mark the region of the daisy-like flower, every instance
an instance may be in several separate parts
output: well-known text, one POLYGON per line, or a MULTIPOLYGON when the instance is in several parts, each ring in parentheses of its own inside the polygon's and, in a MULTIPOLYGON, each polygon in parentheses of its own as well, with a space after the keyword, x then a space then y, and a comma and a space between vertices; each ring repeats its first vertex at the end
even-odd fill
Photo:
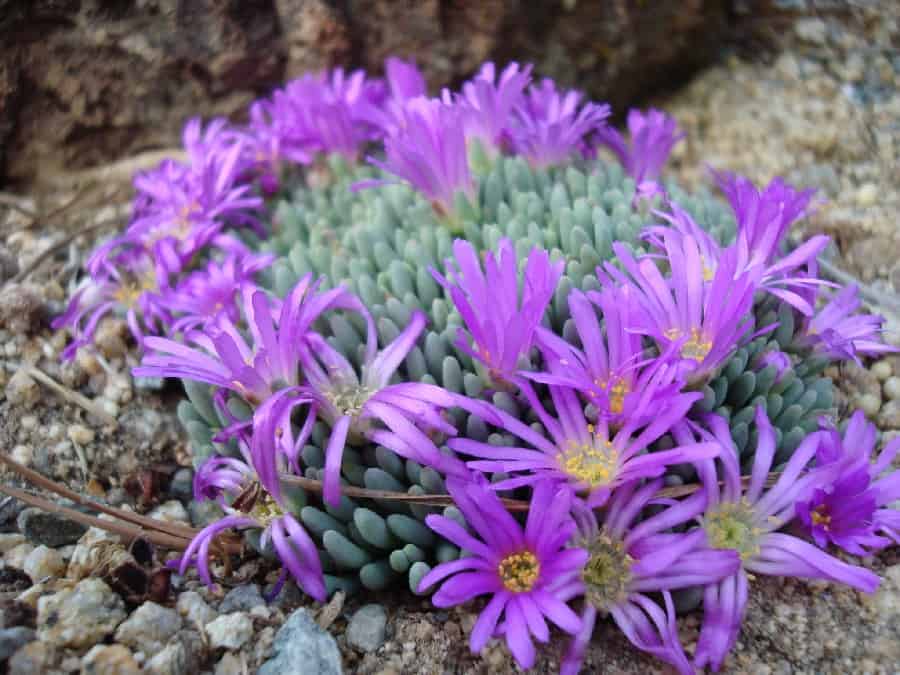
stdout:
POLYGON ((647 256, 637 261, 627 248, 617 243, 613 245, 617 257, 625 269, 624 274, 609 263, 605 263, 605 272, 598 267, 597 274, 606 285, 613 286, 616 282, 625 287, 641 308, 639 325, 633 327, 651 336, 664 354, 674 347, 681 359, 681 364, 690 382, 702 382, 727 360, 742 341, 748 339, 752 324, 753 296, 758 287, 762 271, 758 266, 738 273, 736 252, 732 250, 723 251, 715 271, 710 274, 705 267, 697 242, 693 238, 677 233, 663 234, 665 259, 671 271, 669 280, 665 279, 653 259, 647 256))
POLYGON ((72 297, 65 312, 54 319, 51 325, 54 330, 65 328, 71 332, 72 340, 62 353, 62 360, 70 360, 76 356, 78 349, 91 343, 100 321, 106 316, 112 313, 124 315, 135 341, 142 346, 146 335, 153 334, 171 322, 170 313, 159 303, 161 282, 168 278, 167 270, 149 253, 141 248, 130 247, 117 252, 115 256, 98 262, 90 276, 84 279, 72 297))
POLYGON ((817 353, 834 360, 852 360, 861 365, 860 356, 873 356, 886 353, 898 352, 897 348, 884 343, 881 337, 883 316, 857 313, 861 305, 857 286, 849 285, 837 292, 826 305, 806 321, 805 334, 800 341, 811 348, 817 353))
POLYGON ((820 436, 820 444, 817 451, 818 465, 828 472, 838 465, 841 471, 834 480, 815 489, 810 497, 795 504, 798 518, 820 547, 825 548, 830 542, 855 555, 866 556, 871 554, 871 549, 880 549, 892 543, 900 544, 900 512, 888 506, 900 498, 900 470, 890 471, 894 458, 900 453, 900 439, 894 439, 875 457, 877 428, 867 421, 863 412, 858 409, 851 418, 843 435, 835 429, 824 429, 820 436))
POLYGON ((637 109, 628 110, 627 124, 631 140, 630 148, 618 130, 612 127, 606 127, 598 130, 598 142, 608 147, 618 158, 624 168, 636 183, 636 195, 651 197, 655 194, 665 192, 658 182, 661 171, 673 148, 686 134, 679 133, 676 120, 662 112, 651 108, 645 113, 637 109))
MULTIPOLYGON (((209 568, 209 554, 217 536, 229 529, 262 529, 260 544, 264 548, 270 540, 276 554, 284 566, 282 581, 288 572, 306 593, 317 600, 325 601, 326 593, 319 555, 314 543, 301 525, 285 505, 280 486, 279 470, 286 468, 285 458, 271 451, 271 445, 264 440, 260 443, 254 440, 248 449, 246 443, 239 443, 246 460, 216 457, 211 458, 199 469, 194 482, 195 499, 216 499, 227 513, 224 517, 201 530, 190 543, 179 562, 179 574, 184 574, 191 565, 196 566, 201 579, 209 586, 213 583, 209 568)), ((269 416, 269 411, 265 404, 254 415, 269 416)), ((310 404, 312 400, 306 399, 302 403, 310 404)))
MULTIPOLYGON (((476 199, 476 188, 471 175, 467 155, 463 122, 460 109, 437 100, 420 97, 407 102, 403 110, 403 122, 394 134, 384 140, 385 160, 369 157, 369 161, 386 172, 398 176, 424 195, 431 203, 436 212, 443 217, 449 217, 454 213, 456 198, 460 196, 474 204, 476 199)), ((364 187, 373 183, 363 183, 364 187)))
POLYGON ((461 95, 457 101, 462 110, 467 139, 477 139, 488 152, 495 154, 511 149, 513 143, 512 130, 516 123, 514 112, 524 101, 524 91, 531 78, 531 64, 521 68, 518 63, 512 62, 503 69, 498 78, 494 63, 488 62, 483 64, 476 77, 463 85, 461 95))
POLYGON ((445 261, 446 277, 432 269, 432 276, 444 287, 463 319, 468 333, 460 329, 456 345, 485 367, 493 381, 498 384, 511 382, 519 366, 520 357, 526 356, 533 343, 535 332, 555 291, 564 268, 564 260, 551 263, 547 251, 535 247, 529 255, 520 279, 517 256, 511 240, 505 238, 500 241, 497 252, 487 252, 484 256, 484 271, 474 246, 463 240, 455 240, 453 246, 455 264, 450 260, 445 261))
POLYGON ((642 337, 628 328, 635 324, 634 309, 626 289, 606 289, 602 292, 585 294, 577 290, 570 291, 568 302, 581 344, 580 350, 545 328, 539 326, 536 341, 543 354, 546 372, 522 372, 521 375, 535 381, 574 388, 592 404, 615 426, 629 421, 642 426, 649 422, 661 405, 666 404, 681 390, 682 382, 676 378, 677 372, 665 355, 648 358, 642 343, 642 337), (651 405, 643 405, 644 395, 652 382, 654 386, 651 405), (602 311, 604 331, 598 319, 597 307, 602 311), (665 371, 662 377, 656 376, 661 369, 665 371), (635 416, 640 405, 642 416, 635 416))
MULTIPOLYGON (((394 374, 415 344, 427 324, 425 314, 417 311, 412 314, 408 325, 396 339, 379 352, 375 350, 374 339, 370 341, 359 375, 351 363, 318 334, 310 332, 303 339, 308 348, 301 352, 300 361, 305 380, 301 391, 315 400, 315 414, 331 425, 331 434, 325 450, 325 474, 323 484, 323 497, 326 503, 337 505, 340 495, 340 472, 343 449, 347 443, 358 444, 366 440, 384 446, 404 457, 433 467, 447 474, 457 474, 465 471, 461 463, 441 453, 426 432, 454 435, 457 429, 442 417, 441 411, 456 405, 460 398, 437 386, 412 382, 390 384, 394 374)), ((295 458, 304 444, 296 442, 290 457, 295 458)))
POLYGON ((543 433, 533 425, 528 425, 487 402, 471 401, 462 406, 521 440, 526 445, 512 447, 493 445, 469 439, 455 438, 447 442, 454 451, 480 458, 467 463, 469 467, 478 471, 510 473, 511 477, 493 484, 494 489, 505 489, 534 484, 548 479, 555 483, 568 482, 577 492, 586 492, 588 506, 601 507, 619 486, 644 478, 654 478, 663 474, 667 466, 714 457, 721 450, 716 442, 690 442, 668 450, 647 453, 647 447, 686 415, 692 404, 701 396, 697 393, 675 393, 665 403, 654 399, 655 382, 646 388, 632 418, 616 431, 602 416, 596 423, 589 422, 584 415, 582 402, 572 388, 550 385, 549 390, 556 415, 549 413, 529 383, 521 382, 521 392, 540 421, 543 433), (652 417, 652 421, 638 433, 638 422, 652 417))
MULTIPOLYGON (((140 366, 133 371, 136 376, 185 378, 210 384, 236 392, 251 403, 260 403, 276 390, 301 383, 300 358, 306 347, 303 338, 317 318, 326 311, 342 309, 358 312, 373 322, 359 299, 341 287, 322 292, 317 291, 319 284, 309 274, 299 281, 283 302, 274 300, 253 284, 245 284, 239 291, 242 298, 242 313, 252 338, 250 345, 235 322, 228 315, 220 314, 214 323, 207 324, 203 332, 193 332, 185 339, 196 346, 191 347, 170 338, 154 337, 144 340, 147 351, 140 366)), ((374 322, 370 334, 374 349, 374 322)))
POLYGON ((360 107, 360 116, 378 128, 384 136, 391 136, 403 127, 405 116, 404 109, 408 101, 427 95, 426 81, 413 61, 405 61, 396 57, 389 57, 385 62, 385 76, 388 94, 383 101, 373 101, 360 107))
POLYGON ((590 102, 581 103, 583 94, 575 90, 560 92, 552 80, 544 78, 539 85, 533 85, 528 89, 525 99, 517 109, 517 124, 514 131, 514 146, 516 153, 525 157, 535 167, 545 167, 565 162, 574 154, 589 154, 592 146, 589 139, 604 128, 611 111, 609 105, 590 102))
POLYGON ((221 262, 214 260, 209 261, 205 268, 187 274, 172 288, 168 288, 160 294, 159 305, 177 318, 170 331, 186 333, 203 326, 217 318, 222 312, 235 324, 239 319, 240 312, 236 299, 238 289, 252 284, 255 274, 270 265, 274 260, 274 256, 268 254, 229 254, 221 262))
POLYGON ((662 486, 662 479, 641 485, 637 481, 619 488, 605 508, 602 527, 598 523, 593 510, 576 501, 573 511, 580 530, 576 545, 589 551, 589 558, 578 574, 572 578, 560 577, 555 584, 556 593, 565 599, 583 595, 585 601, 582 630, 573 639, 562 664, 561 675, 577 675, 598 615, 611 615, 616 624, 635 646, 672 665, 683 675, 693 675, 694 671, 680 644, 670 591, 681 588, 714 584, 736 572, 740 564, 737 552, 709 549, 704 532, 696 528, 686 532, 671 531, 694 520, 706 508, 706 496, 701 491, 680 502, 675 502, 646 520, 638 519, 644 508, 653 503, 654 496, 662 486), (647 594, 662 592, 665 611, 647 594))
POLYGON ((791 225, 808 214, 811 200, 816 190, 797 191, 780 178, 775 178, 760 192, 748 178, 726 172, 712 172, 718 185, 730 203, 736 218, 739 235, 746 240, 751 260, 763 264, 771 264, 781 256, 781 245, 791 225))
POLYGON ((430 528, 472 555, 438 565, 421 580, 418 592, 423 592, 439 582, 444 582, 431 599, 437 607, 453 607, 481 595, 491 595, 490 599, 472 629, 470 647, 473 653, 480 653, 492 635, 501 633, 520 668, 530 668, 536 659, 533 639, 546 643, 550 637, 547 619, 568 633, 576 633, 582 626, 576 613, 549 590, 555 579, 572 575, 587 561, 588 553, 584 549, 565 547, 576 527, 568 512, 572 501, 570 491, 544 482, 535 487, 524 528, 507 512, 499 498, 486 486, 471 479, 449 479, 446 486, 475 536, 453 520, 440 515, 428 515, 426 522, 430 528), (502 617, 502 628, 497 627, 502 617))
MULTIPOLYGON (((806 499, 823 480, 821 471, 806 471, 820 444, 820 434, 811 434, 796 449, 774 485, 767 490, 766 484, 775 454, 775 433, 763 409, 759 407, 755 416, 759 437, 749 484, 742 486, 737 450, 733 444, 727 423, 719 416, 711 416, 710 429, 723 448, 719 458, 719 472, 712 460, 697 464, 709 505, 701 521, 712 548, 736 550, 740 555, 741 569, 715 585, 707 586, 704 596, 704 618, 694 662, 699 667, 709 666, 716 672, 737 639, 747 600, 748 573, 821 579, 839 582, 866 592, 874 592, 880 579, 869 570, 851 565, 832 557, 806 541, 778 531, 795 519, 795 504, 806 499)), ((683 427, 675 432, 677 437, 687 434, 683 427)))
POLYGON ((829 284, 811 273, 816 267, 816 257, 829 245, 830 237, 823 235, 816 235, 789 253, 769 261, 752 250, 747 233, 739 228, 736 240, 731 246, 724 248, 695 222, 688 212, 673 202, 669 202, 669 212, 654 211, 655 214, 667 221, 668 225, 646 227, 642 237, 662 251, 666 249, 665 239, 672 236, 672 230, 692 239, 698 247, 705 280, 712 281, 721 258, 726 250, 736 258, 735 273, 739 275, 756 267, 760 268, 759 288, 773 295, 808 316, 814 313, 813 301, 816 287, 829 284))

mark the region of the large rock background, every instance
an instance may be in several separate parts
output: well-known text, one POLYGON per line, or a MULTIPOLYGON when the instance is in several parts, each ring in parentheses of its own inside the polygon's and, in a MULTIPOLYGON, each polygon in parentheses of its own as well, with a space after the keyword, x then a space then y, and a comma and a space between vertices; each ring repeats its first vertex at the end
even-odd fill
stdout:
POLYGON ((305 71, 344 63, 378 72, 386 55, 396 54, 417 59, 434 88, 466 78, 486 59, 534 61, 539 73, 584 89, 620 108, 661 86, 671 84, 712 60, 729 31, 731 0, 635 0, 477 0, 0 0, 0 181, 28 182, 147 150, 177 145, 178 133, 185 118, 195 114, 240 116, 249 101, 282 82, 305 71))

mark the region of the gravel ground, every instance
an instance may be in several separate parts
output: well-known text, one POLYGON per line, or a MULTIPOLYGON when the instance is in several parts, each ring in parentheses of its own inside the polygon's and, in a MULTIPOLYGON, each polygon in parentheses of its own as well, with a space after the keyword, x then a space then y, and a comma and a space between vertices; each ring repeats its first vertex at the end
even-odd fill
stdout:
MULTIPOLYGON (((441 612, 405 591, 348 599, 338 596, 323 608, 308 606, 293 586, 269 606, 259 595, 273 580, 273 572, 252 559, 234 571, 231 588, 209 591, 193 576, 168 579, 151 554, 122 547, 113 535, 68 526, 62 521, 0 501, 0 611, 0 662, 8 659, 8 672, 156 673, 335 672, 382 673, 497 673, 517 670, 501 645, 494 640, 480 658, 469 654, 465 637, 476 617, 477 606, 441 612)), ((899 345, 900 238, 900 7, 886 0, 836 15, 799 17, 783 35, 784 49, 771 63, 733 59, 705 73, 670 100, 657 102, 676 116, 689 134, 674 158, 679 179, 692 186, 709 184, 702 164, 739 171, 763 182, 778 174, 800 184, 819 187, 824 202, 807 229, 830 232, 837 242, 834 264, 863 283, 873 307, 890 318, 888 339, 899 345)), ((12 279, 52 245, 59 251, 20 282, 0 287, 0 441, 16 460, 95 496, 168 519, 198 524, 206 514, 186 508, 189 480, 185 443, 172 412, 177 392, 141 388, 126 375, 137 356, 128 349, 124 324, 111 322, 103 328, 99 356, 60 367, 57 356, 65 341, 48 329, 48 319, 64 307, 67 280, 98 234, 122 219, 129 166, 106 170, 101 189, 84 175, 64 180, 52 196, 25 201, 23 208, 44 214, 36 224, 29 215, 8 208, 0 223, 0 282, 12 279), (42 381, 40 373, 92 399, 81 405, 42 381), (62 209, 73 194, 79 202, 62 209)), ((891 549, 864 563, 883 576, 882 588, 872 597, 826 584, 764 578, 754 580, 742 637, 722 671, 729 673, 900 673, 900 553, 891 549)), ((900 433, 900 357, 833 370, 844 409, 862 407, 888 436, 900 433)), ((611 625, 600 624, 585 667, 608 673, 665 673, 657 663, 635 651, 611 625)), ((686 616, 681 623, 683 641, 692 649, 698 632, 698 616, 686 616)), ((535 672, 556 672, 560 653, 546 649, 535 672)))

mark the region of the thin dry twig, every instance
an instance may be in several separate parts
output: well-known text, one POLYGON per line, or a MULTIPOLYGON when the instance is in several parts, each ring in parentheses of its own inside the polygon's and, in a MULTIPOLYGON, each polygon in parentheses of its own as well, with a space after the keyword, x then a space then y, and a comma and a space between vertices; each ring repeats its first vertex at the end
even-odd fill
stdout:
MULTIPOLYGON (((72 235, 69 235, 41 252, 30 264, 18 272, 8 283, 16 283, 21 281, 31 274, 46 260, 60 250, 69 245, 72 241, 72 235)), ((73 235, 78 236, 106 227, 119 225, 121 219, 115 218, 106 219, 83 228, 73 235)))
POLYGON ((145 152, 134 156, 98 167, 76 172, 55 174, 43 183, 43 187, 52 189, 67 188, 87 182, 107 184, 119 180, 130 183, 136 172, 156 166, 159 162, 165 159, 185 160, 187 155, 183 148, 170 148, 145 152))
POLYGON ((98 406, 94 401, 64 386, 35 366, 23 362, 18 367, 35 380, 43 384, 54 391, 68 401, 81 407, 90 414, 101 420, 106 424, 114 427, 118 425, 117 419, 98 406))

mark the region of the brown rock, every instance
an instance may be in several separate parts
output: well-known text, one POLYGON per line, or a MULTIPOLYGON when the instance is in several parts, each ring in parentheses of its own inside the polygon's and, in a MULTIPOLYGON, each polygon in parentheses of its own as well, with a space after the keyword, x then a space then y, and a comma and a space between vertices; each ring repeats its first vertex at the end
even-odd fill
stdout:
POLYGON ((30 284, 11 283, 0 288, 0 326, 14 333, 31 332, 38 327, 45 312, 44 301, 38 288, 30 284))
POLYGON ((0 0, 0 31, 5 46, 0 61, 0 175, 21 180, 47 178, 146 150, 176 146, 183 121, 192 115, 242 117, 249 101, 300 72, 341 64, 379 72, 386 57, 393 54, 417 59, 433 89, 468 78, 485 59, 535 61, 537 74, 555 77, 564 85, 576 85, 597 98, 609 99, 619 109, 659 84, 669 84, 712 59, 724 34, 727 3, 717 0, 691 0, 681 3, 514 1, 459 2, 442 0, 400 3, 389 0, 243 0, 144 0, 138 3, 65 0, 0 0))

